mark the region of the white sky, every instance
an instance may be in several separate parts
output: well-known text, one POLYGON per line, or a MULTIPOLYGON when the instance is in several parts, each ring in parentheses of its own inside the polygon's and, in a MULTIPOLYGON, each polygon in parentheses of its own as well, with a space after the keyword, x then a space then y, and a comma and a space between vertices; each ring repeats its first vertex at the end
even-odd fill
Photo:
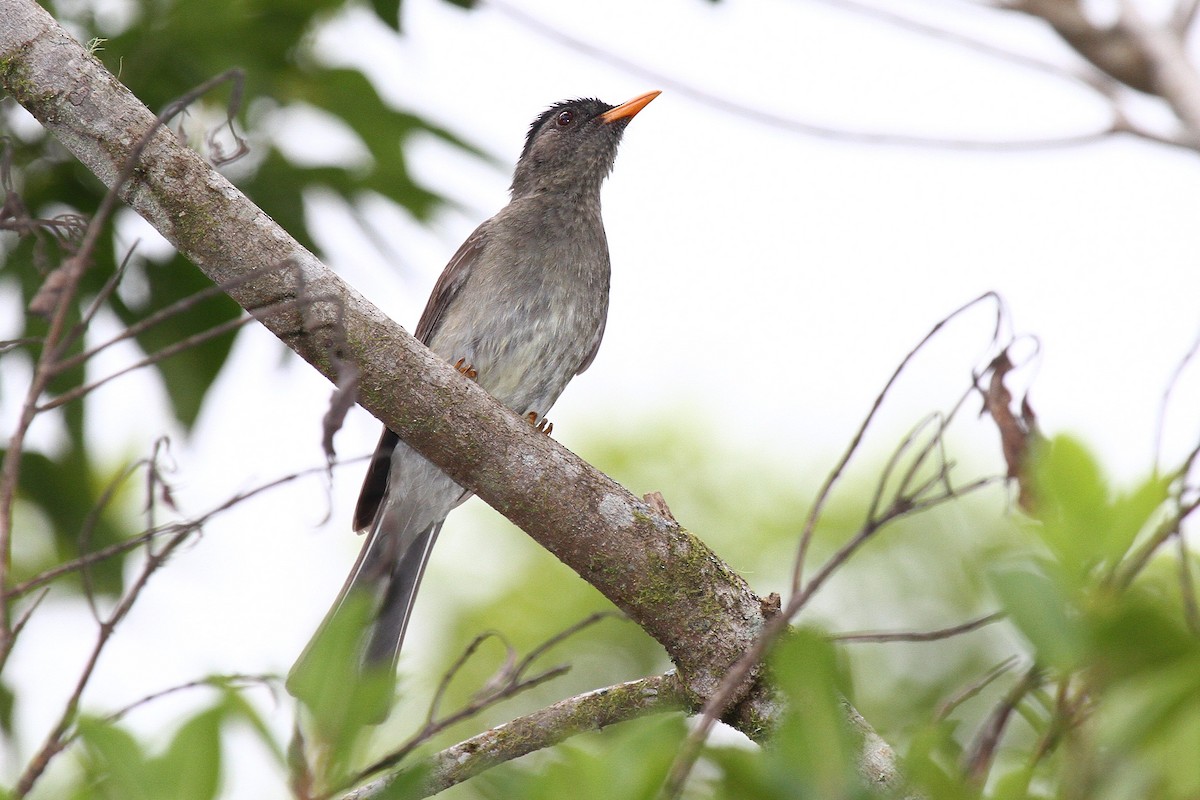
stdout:
MULTIPOLYGON (((403 264, 391 263, 353 235, 338 209, 316 199, 316 212, 331 225, 322 242, 332 267, 411 330, 444 261, 477 223, 504 205, 510 170, 530 120, 554 100, 592 94, 615 104, 654 87, 668 89, 630 125, 603 199, 613 263, 613 296, 606 340, 592 369, 573 384, 553 412, 555 435, 569 447, 596 430, 663 416, 692 416, 750 452, 788 453, 801 473, 824 473, 903 354, 944 314, 987 289, 1006 298, 1017 330, 1039 338, 1043 358, 1014 382, 1028 387, 1045 430, 1082 435, 1122 482, 1149 469, 1159 399, 1175 366, 1199 332, 1200 270, 1195 269, 1198 156, 1126 138, 1074 149, 1011 153, 970 153, 857 145, 809 139, 715 111, 665 87, 532 33, 494 8, 465 13, 438 0, 406 0, 403 40, 351 13, 320 38, 320 53, 366 67, 392 102, 435 119, 503 161, 500 171, 429 139, 412 144, 412 168, 424 183, 460 204, 427 230, 376 203, 372 210, 403 264)), ((1105 120, 1104 106, 1073 85, 817 3, 612 0, 589 5, 523 0, 519 6, 578 38, 711 94, 786 117, 863 130, 993 139, 1042 137, 1093 130, 1105 120)), ((339 472, 330 522, 320 480, 256 501, 225 517, 154 583, 100 665, 89 705, 101 711, 207 672, 285 671, 338 589, 358 546, 347 525, 361 470, 339 472)), ((260 331, 242 339, 190 447, 178 449, 180 497, 188 511, 200 512, 237 490, 320 461, 320 423, 329 386, 298 360, 279 370, 277 345, 260 331)), ((958 327, 901 387, 876 446, 882 449, 928 409, 946 406, 965 384, 987 341, 991 318, 979 312, 958 327)), ((30 627, 9 676, 31 692, 69 685, 93 636, 90 622, 49 601, 30 627), (47 661, 45 641, 60 641, 62 653, 47 661)), ((1020 17, 977 16, 948 1, 904 5, 1064 64, 1072 57, 1039 27, 1020 17)), ((131 397, 147 412, 99 431, 122 453, 142 454, 163 425, 153 421, 154 382, 131 377, 97 396, 111 420, 129 419, 131 397)), ((1168 453, 1179 455, 1196 441, 1199 379, 1193 374, 1168 417, 1168 453)), ((337 440, 342 455, 370 452, 378 424, 360 412, 337 440)), ((995 431, 985 419, 967 424, 963 442, 982 462, 999 464, 995 431)), ((454 530, 478 511, 459 511, 435 553, 435 570, 454 570, 454 530)), ((40 736, 58 702, 51 696, 21 708, 21 721, 40 736)), ((268 779, 239 771, 229 796, 254 797, 278 790, 268 779)), ((168 703, 139 717, 149 730, 179 710, 168 703)), ((292 142, 297 153, 320 137, 306 128, 292 142)))

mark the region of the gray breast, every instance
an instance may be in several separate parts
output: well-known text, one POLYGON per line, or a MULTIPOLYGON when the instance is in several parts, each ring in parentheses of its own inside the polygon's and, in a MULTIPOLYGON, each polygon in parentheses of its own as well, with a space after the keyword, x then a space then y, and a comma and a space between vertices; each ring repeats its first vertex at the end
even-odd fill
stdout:
POLYGON ((431 342, 432 350, 453 363, 462 357, 476 369, 479 384, 520 415, 533 411, 544 415, 571 379, 592 355, 603 332, 609 294, 609 261, 607 245, 597 205, 593 213, 564 213, 543 204, 513 202, 488 223, 487 244, 431 342))

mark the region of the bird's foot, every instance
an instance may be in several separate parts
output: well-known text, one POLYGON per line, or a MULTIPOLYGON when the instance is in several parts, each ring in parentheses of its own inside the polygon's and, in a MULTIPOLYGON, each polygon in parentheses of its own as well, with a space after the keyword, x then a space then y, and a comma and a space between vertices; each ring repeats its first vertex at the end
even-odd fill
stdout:
POLYGON ((554 424, 543 418, 539 423, 537 412, 530 411, 525 415, 530 424, 534 426, 539 431, 547 435, 551 435, 554 424))
POLYGON ((455 369, 468 378, 473 380, 476 379, 478 374, 472 365, 466 363, 465 358, 460 358, 454 365, 455 369))

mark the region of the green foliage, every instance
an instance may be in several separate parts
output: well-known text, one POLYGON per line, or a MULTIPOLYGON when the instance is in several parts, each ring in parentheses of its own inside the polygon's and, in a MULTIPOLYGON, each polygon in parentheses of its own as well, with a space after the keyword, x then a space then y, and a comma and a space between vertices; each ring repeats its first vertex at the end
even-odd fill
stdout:
POLYGON ((369 629, 371 614, 370 604, 363 597, 349 597, 323 626, 289 676, 288 689, 302 704, 311 723, 308 727, 318 740, 315 744, 322 755, 317 778, 320 785, 336 785, 349 774, 353 757, 359 753, 369 726, 382 720, 381 711, 391 707, 394 688, 392 678, 387 670, 362 670, 360 663, 363 632, 369 629))
POLYGON ((1084 587, 1100 568, 1111 568, 1124 557, 1137 536, 1151 521, 1152 514, 1167 500, 1169 481, 1166 477, 1150 477, 1128 494, 1113 495, 1095 459, 1079 442, 1064 436, 1055 439, 1041 450, 1035 462, 1034 477, 1036 488, 1038 524, 1032 531, 1049 550, 1050 558, 1047 564, 1061 575, 1062 581, 1079 589, 1084 587))
MULTIPOLYGON (((222 735, 234 722, 248 723, 276 757, 283 758, 261 718, 236 690, 225 684, 217 701, 182 722, 160 753, 155 754, 119 723, 87 716, 81 717, 76 725, 81 773, 74 787, 63 794, 81 800, 100 800, 107 798, 131 800, 211 800, 219 796, 223 766, 222 735)), ((225 682, 214 680, 214 685, 222 686, 225 682)))
POLYGON ((763 748, 719 747, 710 749, 710 757, 721 773, 716 796, 752 800, 789 800, 793 798, 840 798, 869 797, 857 773, 859 743, 847 722, 842 697, 849 693, 849 674, 827 636, 819 631, 800 629, 778 643, 770 656, 771 675, 775 678, 785 710, 770 743, 763 748))

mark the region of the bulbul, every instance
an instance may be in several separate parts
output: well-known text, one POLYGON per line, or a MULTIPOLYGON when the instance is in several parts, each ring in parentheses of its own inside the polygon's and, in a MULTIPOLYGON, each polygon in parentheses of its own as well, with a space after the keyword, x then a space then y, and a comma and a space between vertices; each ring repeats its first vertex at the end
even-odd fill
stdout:
MULTIPOLYGON (((619 141, 629 121, 660 93, 654 90, 615 107, 591 98, 556 103, 533 120, 514 173, 509 204, 475 230, 455 253, 437 281, 415 331, 415 337, 518 414, 545 430, 545 416, 571 379, 591 365, 603 337, 609 300, 610 260, 601 213, 600 188, 614 164, 619 141)), ((366 474, 354 516, 354 529, 367 534, 360 556, 321 628, 326 627, 350 597, 364 597, 374 615, 371 630, 362 636, 362 667, 386 669, 392 678, 423 571, 446 516, 470 494, 385 427, 366 474)))

